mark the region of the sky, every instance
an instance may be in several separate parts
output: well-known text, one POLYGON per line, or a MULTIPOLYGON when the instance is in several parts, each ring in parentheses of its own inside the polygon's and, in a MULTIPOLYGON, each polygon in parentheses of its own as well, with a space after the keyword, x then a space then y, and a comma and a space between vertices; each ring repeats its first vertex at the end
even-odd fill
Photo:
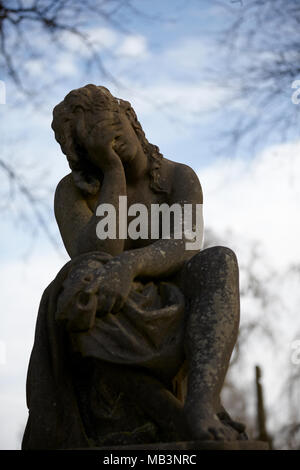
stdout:
MULTIPOLYGON (((142 0, 143 12, 159 16, 160 20, 132 17, 128 18, 128 31, 121 33, 113 26, 90 19, 87 28, 91 37, 105 58, 108 69, 121 83, 115 84, 94 69, 87 70, 82 66, 86 51, 71 34, 65 34, 60 53, 50 47, 38 31, 34 31, 33 38, 39 38, 40 55, 32 58, 25 57, 23 64, 27 79, 38 88, 41 83, 49 83, 40 104, 26 103, 9 78, 0 76, 6 83, 6 104, 0 105, 1 153, 11 164, 21 168, 25 178, 32 180, 46 197, 50 210, 46 206, 44 214, 58 247, 54 248, 46 236, 28 223, 33 216, 22 198, 16 200, 14 206, 9 200, 1 218, 0 275, 0 449, 19 449, 27 415, 25 389, 27 367, 33 342, 36 317, 42 293, 68 259, 57 229, 52 208, 55 185, 69 170, 51 129, 52 109, 70 90, 91 83, 107 86, 114 95, 131 101, 149 141, 159 146, 166 158, 190 165, 198 174, 204 192, 204 217, 208 241, 210 230, 216 235, 218 243, 228 246, 236 252, 241 269, 241 287, 246 285, 245 273, 249 263, 269 293, 277 298, 266 307, 249 293, 243 296, 241 308, 241 325, 266 318, 279 346, 274 349, 267 340, 253 335, 247 344, 249 350, 243 366, 245 389, 254 383, 254 364, 259 363, 263 368, 266 399, 272 428, 284 423, 285 415, 274 419, 272 412, 281 395, 287 371, 300 366, 291 362, 293 340, 300 336, 298 280, 297 268, 300 264, 300 228, 299 217, 300 191, 297 184, 300 176, 300 138, 281 144, 274 142, 255 150, 241 146, 239 150, 218 151, 220 134, 231 118, 224 109, 215 119, 213 112, 228 92, 217 83, 206 80, 205 68, 218 58, 218 50, 213 42, 214 32, 224 19, 214 2, 142 0)), ((6 192, 6 183, 1 173, 1 194, 6 192)), ((255 406, 253 398, 249 406, 255 406)))

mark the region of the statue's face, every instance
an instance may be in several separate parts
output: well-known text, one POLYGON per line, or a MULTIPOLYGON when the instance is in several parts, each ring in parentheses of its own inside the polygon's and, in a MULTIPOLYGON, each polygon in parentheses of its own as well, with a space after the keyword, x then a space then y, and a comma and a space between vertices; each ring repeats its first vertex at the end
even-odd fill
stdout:
MULTIPOLYGON (((133 128, 130 120, 126 114, 126 106, 123 105, 118 108, 110 109, 103 109, 95 114, 91 111, 85 111, 85 123, 89 135, 93 140, 93 144, 95 148, 106 148, 106 146, 111 146, 118 155, 123 163, 129 163, 137 157, 143 152, 141 144, 133 128)), ((95 155, 94 151, 89 153, 89 159, 95 164, 99 163, 95 159, 99 158, 101 154, 95 155)))
POLYGON ((129 119, 125 113, 122 109, 118 114, 119 126, 120 131, 119 134, 115 139, 113 146, 114 149, 124 163, 129 162, 136 158, 139 153, 142 152, 141 144, 133 128, 129 119))

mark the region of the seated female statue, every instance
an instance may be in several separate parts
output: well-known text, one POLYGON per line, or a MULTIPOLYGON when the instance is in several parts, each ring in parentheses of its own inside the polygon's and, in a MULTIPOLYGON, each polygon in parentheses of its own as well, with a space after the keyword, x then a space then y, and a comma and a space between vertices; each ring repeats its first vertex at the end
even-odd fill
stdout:
MULTIPOLYGON (((200 244, 175 235, 173 215, 169 237, 164 235, 162 218, 154 220, 150 209, 155 205, 171 208, 174 204, 182 208, 187 205, 192 208, 193 234, 197 233, 197 208, 202 207, 202 190, 197 176, 190 167, 164 158, 157 147, 149 143, 130 103, 114 97, 105 87, 89 85, 71 92, 54 108, 52 128, 72 171, 58 183, 55 196, 55 215, 65 247, 71 259, 44 293, 38 319, 35 342, 30 362, 27 385, 29 417, 22 448, 68 448, 177 440, 232 440, 245 438, 244 426, 232 420, 221 404, 220 394, 238 332, 239 318, 239 292, 238 267, 235 255, 230 249, 218 246, 202 250, 200 244), (128 236, 135 211, 125 213, 119 202, 126 199, 127 207, 147 208, 148 219, 144 223, 152 234, 153 224, 158 225, 158 237, 128 236), (114 231, 119 237, 99 236, 99 224, 110 206, 115 210, 114 231)), ((142 234, 144 228, 135 223, 136 232, 142 234)))

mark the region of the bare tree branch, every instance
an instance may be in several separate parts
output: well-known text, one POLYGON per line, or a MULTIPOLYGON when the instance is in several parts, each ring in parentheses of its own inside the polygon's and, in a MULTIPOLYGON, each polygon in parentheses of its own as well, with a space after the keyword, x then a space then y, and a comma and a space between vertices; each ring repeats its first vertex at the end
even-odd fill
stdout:
POLYGON ((223 136, 229 147, 236 148, 239 143, 248 141, 249 146, 258 145, 264 145, 272 141, 279 142, 293 138, 299 138, 300 124, 300 108, 291 102, 293 89, 291 88, 293 81, 300 78, 300 4, 298 0, 245 0, 241 2, 222 0, 217 3, 225 15, 225 26, 219 34, 217 41, 219 54, 221 58, 217 66, 208 72, 211 79, 228 91, 228 98, 224 100, 222 109, 228 112, 231 117, 227 123, 227 131, 223 136))
POLYGON ((56 239, 51 232, 47 221, 44 216, 45 209, 47 210, 48 208, 45 202, 39 198, 37 196, 33 188, 25 182, 21 174, 17 172, 15 168, 2 159, 0 159, 0 168, 5 174, 10 186, 9 196, 11 200, 16 197, 16 193, 23 196, 30 210, 33 214, 37 225, 44 233, 54 248, 59 251, 59 245, 56 239))
POLYGON ((79 0, 33 0, 26 2, 26 8, 22 2, 7 0, 0 0, 0 50, 2 54, 2 62, 5 72, 13 81, 19 90, 31 98, 38 91, 30 84, 26 83, 24 68, 25 57, 29 55, 38 56, 38 47, 31 37, 34 32, 31 27, 37 28, 42 38, 50 45, 57 44, 59 50, 62 44, 57 41, 66 32, 78 38, 89 53, 89 57, 81 59, 88 65, 92 64, 97 66, 103 78, 109 79, 113 83, 120 86, 120 81, 108 69, 101 55, 97 50, 97 45, 90 39, 87 27, 94 21, 97 26, 102 23, 107 25, 124 34, 131 33, 127 21, 122 20, 122 12, 126 13, 127 17, 139 17, 145 20, 158 21, 164 21, 159 15, 145 13, 129 0, 87 0, 83 2, 79 0), (14 43, 18 43, 18 49, 14 47, 14 43), (15 53, 19 48, 22 53, 15 53), (26 42, 26 49, 22 46, 26 42))

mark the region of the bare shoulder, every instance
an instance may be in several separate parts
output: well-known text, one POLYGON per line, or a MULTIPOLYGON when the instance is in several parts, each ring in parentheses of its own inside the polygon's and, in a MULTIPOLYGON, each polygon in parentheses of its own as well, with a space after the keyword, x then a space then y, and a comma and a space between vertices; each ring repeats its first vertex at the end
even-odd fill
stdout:
POLYGON ((82 193, 76 186, 73 180, 72 173, 69 173, 69 174, 62 178, 59 182, 57 186, 55 191, 54 202, 55 208, 58 204, 58 207, 60 203, 63 199, 65 205, 66 203, 70 199, 71 199, 73 203, 74 199, 76 199, 83 200, 84 198, 82 193))
POLYGON ((59 224, 61 224, 63 219, 66 220, 77 212, 82 212, 83 208, 87 207, 85 199, 81 191, 75 186, 72 175, 71 173, 61 179, 56 188, 54 199, 54 210, 56 219, 59 224))
POLYGON ((186 178, 190 178, 193 180, 197 180, 199 181, 198 177, 194 170, 189 166, 185 164, 177 162, 172 161, 166 158, 164 158, 164 173, 169 176, 167 177, 175 178, 182 177, 186 178))
POLYGON ((185 164, 176 162, 172 162, 174 167, 174 177, 178 177, 181 176, 185 178, 189 178, 193 181, 197 180, 198 181, 199 181, 198 177, 195 171, 189 166, 185 164))
POLYGON ((78 235, 88 222, 92 214, 82 193, 75 185, 73 179, 72 174, 67 174, 58 184, 55 192, 54 203, 54 211, 56 220, 65 246, 67 251, 71 257, 76 255, 77 251, 77 241, 78 235))
POLYGON ((73 180, 72 173, 69 173, 60 180, 56 188, 55 193, 55 201, 60 199, 62 197, 71 192, 74 192, 76 188, 74 183, 73 180))
POLYGON ((58 184, 55 191, 54 200, 54 210, 57 221, 61 218, 61 212, 63 208, 65 199, 69 197, 70 192, 74 191, 73 190, 72 185, 72 180, 71 182, 72 177, 71 173, 61 179, 58 184))
POLYGON ((176 194, 180 194, 184 195, 184 193, 189 194, 192 198, 196 198, 199 203, 202 203, 203 199, 202 190, 200 182, 198 177, 195 171, 189 166, 185 164, 172 161, 166 159, 166 164, 168 168, 169 177, 172 183, 172 192, 176 194))

